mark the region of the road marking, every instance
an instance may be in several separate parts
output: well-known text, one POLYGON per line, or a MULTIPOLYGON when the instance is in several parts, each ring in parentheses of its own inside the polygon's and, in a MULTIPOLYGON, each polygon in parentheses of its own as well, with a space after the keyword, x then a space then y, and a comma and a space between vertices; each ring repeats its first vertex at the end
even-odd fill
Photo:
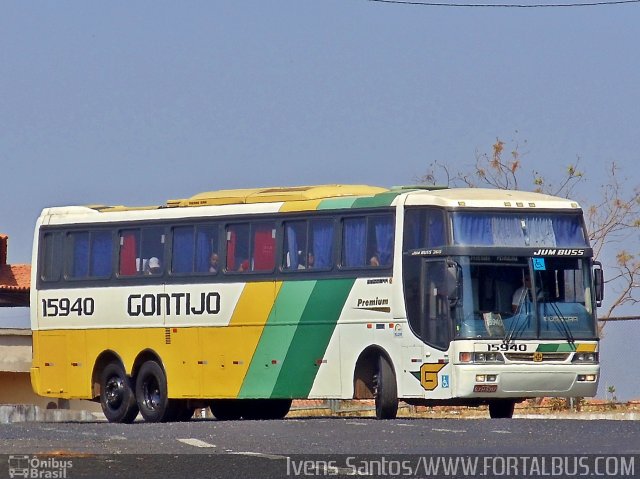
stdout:
POLYGON ((215 448, 216 446, 214 445, 198 439, 192 438, 185 438, 181 439, 177 439, 178 441, 191 446, 202 448, 215 448))
POLYGON ((460 430, 444 429, 432 428, 432 431, 437 432, 444 432, 461 433, 465 433, 468 431, 464 430, 460 430))
POLYGON ((289 458, 290 457, 281 455, 267 454, 255 452, 245 451, 247 452, 230 452, 230 454, 237 455, 243 455, 255 457, 260 457, 274 460, 278 460, 289 459, 289 458))
POLYGON ((506 430, 493 430, 490 432, 501 434, 510 434, 513 432, 506 430))

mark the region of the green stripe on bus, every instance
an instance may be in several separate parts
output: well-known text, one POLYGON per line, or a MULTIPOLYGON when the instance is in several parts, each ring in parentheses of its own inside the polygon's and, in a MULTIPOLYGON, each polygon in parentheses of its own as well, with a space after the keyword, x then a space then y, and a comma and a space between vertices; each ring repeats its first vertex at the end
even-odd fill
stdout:
POLYGON ((291 343, 284 363, 271 397, 283 397, 304 398, 308 396, 319 368, 317 361, 323 358, 333 333, 347 297, 353 286, 355 279, 341 279, 337 280, 319 280, 316 284, 304 310, 298 327, 291 343))
POLYGON ((403 192, 392 191, 394 192, 388 192, 382 193, 369 197, 363 197, 356 199, 356 200, 351 207, 354 208, 362 208, 377 207, 390 206, 393 201, 397 196, 403 192))
POLYGON ((339 209, 347 209, 351 208, 355 200, 355 197, 348 197, 344 198, 334 198, 322 200, 318 206, 316 210, 339 209))
POLYGON ((558 349, 559 344, 539 344, 536 350, 538 352, 556 352, 558 349))
POLYGON ((305 308, 317 281, 288 281, 283 283, 262 334, 239 393, 238 398, 259 398, 270 397, 277 380, 289 348, 305 308))
POLYGON ((575 351, 578 345, 566 343, 560 344, 539 344, 536 351, 539 352, 571 352, 575 351))

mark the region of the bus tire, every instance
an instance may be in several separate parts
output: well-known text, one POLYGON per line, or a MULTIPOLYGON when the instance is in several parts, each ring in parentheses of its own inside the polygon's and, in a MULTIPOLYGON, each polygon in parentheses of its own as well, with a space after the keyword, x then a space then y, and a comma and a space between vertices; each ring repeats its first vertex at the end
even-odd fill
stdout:
POLYGON ((165 374, 161 366, 156 361, 150 360, 142 364, 136 378, 136 384, 135 393, 138 406, 143 417, 148 422, 166 422, 175 420, 178 414, 178 409, 179 403, 176 401, 170 401, 167 395, 167 383, 165 374))
POLYGON ((110 362, 104 369, 100 377, 100 402, 104 415, 109 422, 116 423, 132 423, 135 419, 139 411, 131 381, 129 377, 127 376, 123 366, 118 362, 110 362))
POLYGON ((397 386, 395 374, 389 361, 384 356, 380 355, 378 359, 378 366, 374 381, 375 388, 374 392, 376 416, 377 419, 392 419, 396 418, 398 407, 397 386))
POLYGON ((209 404, 210 409, 215 418, 222 421, 231 420, 239 420, 242 416, 242 408, 240 400, 230 399, 220 399, 216 400, 211 400, 209 404))
POLYGON ((505 400, 496 400, 489 402, 489 412, 491 418, 512 418, 514 412, 515 402, 516 401, 507 399, 505 400))

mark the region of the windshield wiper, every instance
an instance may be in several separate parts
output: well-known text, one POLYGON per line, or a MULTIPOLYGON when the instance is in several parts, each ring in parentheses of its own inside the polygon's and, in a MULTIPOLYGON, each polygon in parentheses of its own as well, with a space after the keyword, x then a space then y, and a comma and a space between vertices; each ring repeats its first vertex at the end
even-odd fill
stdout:
POLYGON ((527 294, 523 294, 512 317, 512 324, 503 341, 504 343, 508 344, 513 340, 517 339, 526 329, 531 314, 530 310, 532 303, 527 299, 529 292, 527 294))
POLYGON ((571 329, 566 319, 558 307, 557 302, 553 301, 554 302, 544 302, 545 305, 543 313, 544 317, 547 318, 546 304, 550 306, 558 321, 553 321, 559 331, 564 334, 566 341, 570 344, 574 344, 575 340, 572 334, 571 329))

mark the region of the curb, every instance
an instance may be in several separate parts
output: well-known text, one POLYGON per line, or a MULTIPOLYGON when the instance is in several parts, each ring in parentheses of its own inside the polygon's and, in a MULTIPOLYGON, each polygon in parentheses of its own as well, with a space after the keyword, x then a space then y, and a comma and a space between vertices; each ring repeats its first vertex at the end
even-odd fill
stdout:
POLYGON ((10 404, 8 405, 0 405, 0 424, 5 424, 21 422, 74 422, 95 421, 96 417, 91 412, 83 410, 45 409, 38 406, 26 404, 10 404))

